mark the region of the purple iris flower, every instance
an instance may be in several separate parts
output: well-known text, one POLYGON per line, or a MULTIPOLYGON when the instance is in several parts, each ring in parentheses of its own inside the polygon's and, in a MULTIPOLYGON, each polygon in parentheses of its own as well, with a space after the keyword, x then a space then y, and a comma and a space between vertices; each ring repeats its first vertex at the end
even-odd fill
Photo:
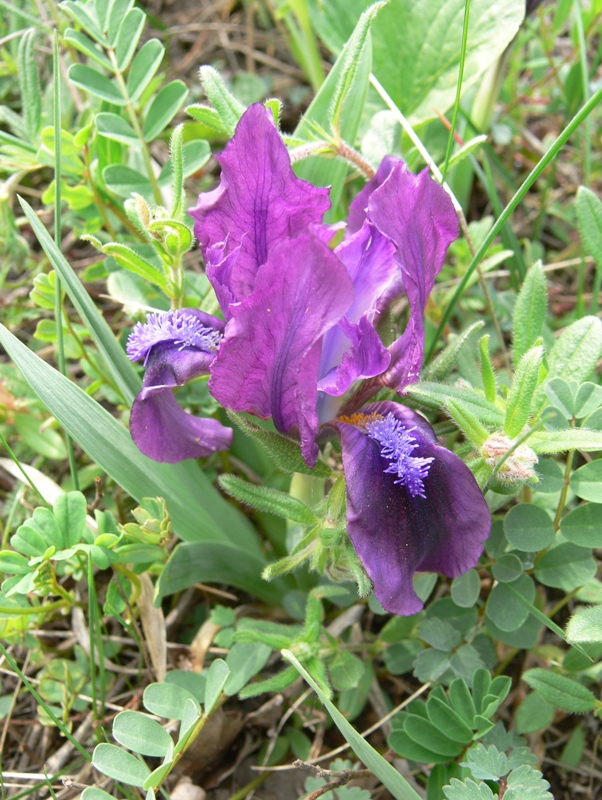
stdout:
POLYGON ((201 419, 188 414, 178 405, 172 390, 195 378, 208 373, 223 335, 224 322, 198 310, 187 309, 165 313, 149 314, 146 323, 137 323, 128 341, 127 352, 132 361, 143 360, 146 368, 142 388, 132 407, 130 419, 131 436, 142 453, 157 461, 174 463, 186 459, 207 456, 216 451, 228 449, 232 441, 232 431, 213 418, 201 419))
POLYGON ((234 136, 218 158, 222 171, 219 187, 202 195, 191 213, 206 266, 226 323, 188 309, 150 321, 132 334, 129 357, 147 359, 144 387, 132 410, 132 434, 142 450, 158 460, 178 460, 228 446, 230 433, 213 420, 199 420, 184 413, 175 402, 170 388, 210 370, 209 391, 224 407, 272 419, 279 432, 299 439, 306 463, 313 466, 319 453, 316 438, 322 426, 338 431, 346 477, 348 533, 385 609, 398 614, 413 614, 423 606, 413 590, 412 577, 417 570, 436 571, 453 578, 476 565, 491 524, 487 505, 468 467, 455 455, 438 445, 431 426, 419 414, 395 403, 375 403, 337 420, 345 396, 356 386, 389 387, 400 393, 419 376, 424 352, 423 312, 449 245, 458 235, 458 220, 448 194, 424 172, 414 176, 398 158, 388 156, 352 204, 344 239, 333 250, 329 245, 335 230, 322 222, 329 205, 328 191, 295 177, 286 148, 268 111, 259 103, 244 112, 234 136), (387 349, 377 333, 378 317, 394 298, 406 295, 409 318, 403 334, 387 349), (199 330, 192 338, 181 333, 184 321, 199 330), (174 429, 182 424, 181 438, 174 429))
MULTIPOLYGON (((211 371, 210 391, 224 406, 272 419, 278 431, 299 437, 306 462, 312 466, 319 452, 315 440, 320 426, 336 418, 345 392, 365 378, 400 391, 419 377, 424 352, 424 310, 449 245, 458 235, 457 217, 447 193, 424 172, 416 176, 398 158, 388 157, 352 204, 345 239, 333 250, 327 245, 333 231, 321 223, 327 204, 326 191, 298 179, 291 169, 289 156, 272 120, 260 104, 243 114, 235 135, 221 156, 222 176, 218 189, 200 196, 198 205, 191 212, 211 280, 228 321, 222 344, 211 371), (376 330, 379 314, 402 293, 407 297, 409 311, 406 329, 390 348, 384 347, 376 330)), ((398 614, 413 614, 423 606, 413 589, 412 578, 416 570, 437 571, 454 578, 477 564, 491 524, 486 503, 471 472, 457 456, 438 445, 431 427, 420 415, 392 402, 363 407, 359 414, 330 423, 340 435, 347 489, 349 535, 385 609, 398 614)))
POLYGON ((386 373, 380 377, 380 383, 401 392, 405 386, 418 380, 424 355, 424 312, 437 275, 442 268, 449 245, 457 238, 459 231, 458 219, 451 200, 445 190, 431 178, 427 168, 417 175, 410 172, 405 164, 394 156, 387 156, 381 163, 376 173, 351 204, 347 231, 353 233, 369 222, 394 244, 397 270, 393 279, 385 288, 379 300, 378 309, 383 310, 395 297, 405 294, 409 305, 409 315, 405 332, 390 346, 391 362, 386 373))

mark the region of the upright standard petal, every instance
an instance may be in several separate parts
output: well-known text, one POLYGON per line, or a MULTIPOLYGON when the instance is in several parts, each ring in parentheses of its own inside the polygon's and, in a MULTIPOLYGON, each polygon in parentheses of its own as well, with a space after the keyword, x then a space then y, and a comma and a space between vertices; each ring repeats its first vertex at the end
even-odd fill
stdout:
MULTIPOLYGON (((391 356, 381 341, 374 327, 378 300, 396 273, 395 251, 392 243, 367 221, 358 232, 345 240, 333 252, 343 262, 353 284, 354 300, 344 319, 324 336, 319 374, 320 378, 318 389, 335 397, 344 394, 355 380, 378 376, 388 368, 391 356)), ((324 422, 333 417, 319 417, 324 422)))
POLYGON ((223 322, 205 313, 191 309, 161 314, 150 314, 146 323, 138 323, 128 340, 128 356, 133 360, 144 360, 146 369, 141 392, 134 401, 130 418, 131 435, 141 452, 156 461, 173 463, 186 459, 207 456, 216 451, 226 449, 231 445, 232 431, 213 419, 201 419, 187 414, 178 404, 172 393, 172 389, 208 372, 222 337, 223 322))
MULTIPOLYGON (((371 195, 386 181, 396 165, 404 163, 396 156, 389 155, 382 160, 374 176, 366 184, 351 203, 348 216, 347 231, 348 236, 358 232, 369 219, 368 214, 371 195)), ((381 312, 386 310, 392 302, 403 294, 403 281, 398 258, 396 253, 397 270, 388 284, 384 287, 378 298, 377 309, 381 312)))
MULTIPOLYGON (((293 238, 307 231, 310 225, 322 223, 324 214, 330 207, 329 190, 316 187, 294 176, 287 149, 276 128, 272 117, 262 104, 254 104, 243 114, 232 139, 218 158, 222 169, 220 185, 214 190, 200 195, 197 206, 189 211, 195 221, 194 230, 207 264, 207 274, 219 297, 231 297, 233 302, 240 302, 252 292, 259 268, 265 264, 272 249, 280 241, 293 238), (219 263, 216 263, 216 246, 220 246, 219 263)), ((227 308, 221 308, 227 316, 227 308)))
POLYGON ((395 248, 392 242, 370 223, 366 221, 358 232, 348 237, 335 248, 335 253, 345 265, 354 287, 354 301, 346 316, 349 322, 357 323, 363 315, 369 314, 373 317, 376 313, 379 299, 395 276, 397 269, 395 248))
POLYGON ((408 324, 404 333, 390 348, 392 356, 391 365, 381 382, 399 391, 406 385, 417 380, 422 364, 424 348, 424 332, 423 315, 436 277, 443 265, 447 249, 459 234, 458 219, 451 200, 445 190, 430 177, 426 169, 418 175, 412 174, 402 162, 398 162, 379 188, 370 193, 367 217, 395 245, 410 309, 408 324))
POLYGON ((437 444, 433 430, 425 419, 412 410, 391 402, 369 404, 351 418, 343 418, 334 423, 341 438, 343 463, 347 486, 347 529, 355 549, 373 583, 376 596, 387 611, 401 615, 410 615, 422 610, 423 604, 413 589, 413 576, 418 571, 438 572, 449 577, 457 577, 477 564, 490 529, 490 514, 483 496, 471 472, 461 459, 437 444))
POLYGON ((303 456, 310 465, 315 463, 318 451, 314 441, 319 426, 316 410, 318 371, 322 338, 326 332, 341 319, 353 302, 353 287, 344 265, 318 237, 310 234, 282 242, 271 250, 268 260, 258 274, 253 293, 231 309, 233 316, 226 328, 225 336, 213 367, 209 387, 214 397, 223 405, 236 411, 245 411, 265 419, 272 416, 277 429, 284 434, 300 435, 303 456))
POLYGON ((348 233, 352 234, 360 230, 365 220, 367 215, 370 198, 373 192, 381 186, 396 165, 402 163, 398 157, 389 155, 385 157, 381 162, 376 173, 366 184, 354 199, 350 205, 348 219, 348 233))

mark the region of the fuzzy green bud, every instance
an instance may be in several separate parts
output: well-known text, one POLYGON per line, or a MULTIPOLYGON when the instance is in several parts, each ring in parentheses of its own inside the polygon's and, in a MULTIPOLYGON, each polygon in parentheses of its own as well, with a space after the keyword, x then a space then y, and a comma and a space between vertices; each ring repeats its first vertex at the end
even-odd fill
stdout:
POLYGON ((538 457, 532 449, 524 444, 516 446, 514 440, 499 431, 490 436, 480 449, 481 454, 487 464, 495 470, 499 463, 504 459, 497 471, 497 479, 510 485, 518 485, 527 481, 538 482, 534 467, 538 462, 538 457))

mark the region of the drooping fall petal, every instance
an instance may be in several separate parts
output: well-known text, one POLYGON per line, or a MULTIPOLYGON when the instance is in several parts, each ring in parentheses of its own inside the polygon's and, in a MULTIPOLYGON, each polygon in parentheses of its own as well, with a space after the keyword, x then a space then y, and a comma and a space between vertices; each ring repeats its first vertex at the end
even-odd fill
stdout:
POLYGON ((130 430, 135 443, 144 454, 156 461, 173 463, 190 458, 205 457, 216 451, 226 449, 231 445, 232 431, 213 419, 201 419, 188 414, 178 405, 172 390, 201 375, 208 373, 222 336, 223 322, 205 313, 191 309, 159 314, 150 314, 146 323, 138 323, 131 335, 128 344, 128 356, 133 360, 144 360, 146 369, 142 389, 133 404, 130 419, 130 430))
POLYGON ((426 420, 414 411, 391 402, 369 404, 352 418, 334 423, 341 437, 343 462, 347 486, 347 529, 355 549, 373 583, 376 596, 387 611, 401 615, 410 615, 419 612, 423 605, 413 589, 413 576, 418 571, 438 572, 448 577, 457 577, 476 565, 490 531, 490 516, 486 502, 471 472, 460 458, 437 444, 434 433, 426 420))
MULTIPOLYGON (((340 396, 346 392, 353 382, 359 379, 379 375, 386 369, 390 362, 390 354, 383 345, 376 331, 366 315, 360 318, 359 323, 351 323, 344 319, 340 321, 337 327, 336 334, 331 344, 333 348, 338 345, 336 352, 338 357, 336 364, 325 376, 319 379, 318 384, 319 390, 334 396, 340 396)), ((332 417, 327 417, 320 420, 324 423, 332 417)))

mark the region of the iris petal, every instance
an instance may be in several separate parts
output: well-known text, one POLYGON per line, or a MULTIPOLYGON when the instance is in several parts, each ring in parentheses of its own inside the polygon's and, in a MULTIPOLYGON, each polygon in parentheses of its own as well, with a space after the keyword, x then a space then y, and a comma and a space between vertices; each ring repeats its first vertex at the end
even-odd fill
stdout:
POLYGON ((353 233, 359 230, 366 219, 370 198, 373 192, 381 186, 388 177, 395 166, 402 162, 395 156, 386 156, 381 162, 376 173, 366 184, 354 199, 350 206, 348 220, 348 229, 349 233, 353 233))
MULTIPOLYGON (((335 249, 335 254, 345 266, 353 284, 354 300, 344 319, 324 336, 321 359, 319 390, 338 397, 345 393, 354 381, 379 375, 387 369, 391 358, 374 328, 378 298, 393 278, 397 270, 394 258, 395 252, 392 243, 370 224, 366 222, 357 233, 348 238, 335 249)), ((331 419, 320 413, 321 422, 331 419)))
POLYGON ((144 454, 156 461, 174 463, 185 459, 204 457, 216 451, 230 448, 233 432, 214 419, 202 419, 187 414, 177 403, 172 390, 208 372, 215 358, 217 347, 223 331, 223 322, 205 313, 191 309, 150 316, 147 323, 136 325, 128 343, 128 355, 134 360, 144 359, 146 368, 142 388, 131 409, 130 429, 133 440, 144 454))
POLYGON ((316 411, 318 370, 322 335, 341 319, 353 301, 353 290, 350 278, 341 262, 319 238, 310 234, 290 241, 284 241, 272 248, 267 262, 259 272, 253 293, 231 309, 233 316, 226 328, 225 336, 213 367, 209 387, 214 397, 223 405, 236 411, 245 411, 265 419, 272 416, 276 427, 282 433, 300 436, 303 454, 309 464, 315 463, 318 451, 314 440, 319 426, 316 411))
POLYGON ((422 365, 424 346, 424 312, 437 275, 443 266, 447 249, 459 234, 458 219, 450 198, 444 189, 432 179, 426 169, 418 175, 412 174, 404 163, 398 161, 382 184, 369 195, 367 217, 395 245, 402 275, 404 289, 409 301, 410 317, 404 334, 391 346, 392 361, 388 371, 382 379, 382 383, 400 391, 406 385, 417 380, 422 365))
POLYGON ((358 322, 363 314, 375 314, 379 298, 396 275, 397 269, 395 258, 395 248, 390 240, 381 234, 375 226, 366 222, 358 232, 347 238, 334 250, 336 254, 346 266, 354 287, 354 302, 346 316, 350 322, 358 322))
MULTIPOLYGON (((471 472, 461 459, 438 444, 429 423, 414 411, 390 402, 367 405, 355 419, 334 423, 341 437, 343 461, 347 485, 347 529, 354 547, 374 585, 375 594, 385 609, 392 613, 406 615, 417 613, 424 606, 413 589, 413 576, 418 571, 438 572, 448 577, 457 577, 477 564, 490 529, 490 516, 486 502, 471 472), (389 471, 391 460, 383 455, 382 444, 367 433, 366 424, 370 419, 386 418, 390 414, 399 421, 417 446, 408 457, 418 459, 434 459, 428 465, 427 475, 422 479, 424 496, 411 490, 411 481, 404 485, 396 481, 397 472, 389 471)), ((421 464, 414 462, 415 469, 421 464)))
MULTIPOLYGON (((321 224, 324 214, 330 207, 327 189, 317 187, 296 177, 291 167, 289 154, 277 130, 270 112, 260 103, 249 107, 240 120, 234 136, 218 159, 222 169, 220 185, 214 190, 200 195, 197 206, 189 211, 195 221, 194 230, 207 264, 207 273, 221 301, 230 296, 235 303, 251 294, 260 267, 266 262, 275 244, 306 232, 312 224, 321 224)), ((221 305, 225 315, 229 317, 227 308, 221 305)))
MULTIPOLYGON (((337 397, 343 395, 354 381, 379 375, 387 369, 391 358, 390 354, 381 341, 368 316, 364 315, 357 324, 348 322, 344 319, 340 321, 333 335, 325 339, 324 350, 327 344, 333 348, 337 347, 337 364, 318 381, 318 390, 337 397)), ((333 417, 321 417, 321 421, 325 422, 333 417)))
POLYGON ((213 418, 199 418, 186 413, 178 404, 171 391, 162 391, 143 399, 137 399, 133 405, 130 420, 130 429, 132 437, 139 450, 153 460, 160 462, 175 463, 186 459, 206 457, 217 451, 228 449, 232 443, 232 431, 213 418))

